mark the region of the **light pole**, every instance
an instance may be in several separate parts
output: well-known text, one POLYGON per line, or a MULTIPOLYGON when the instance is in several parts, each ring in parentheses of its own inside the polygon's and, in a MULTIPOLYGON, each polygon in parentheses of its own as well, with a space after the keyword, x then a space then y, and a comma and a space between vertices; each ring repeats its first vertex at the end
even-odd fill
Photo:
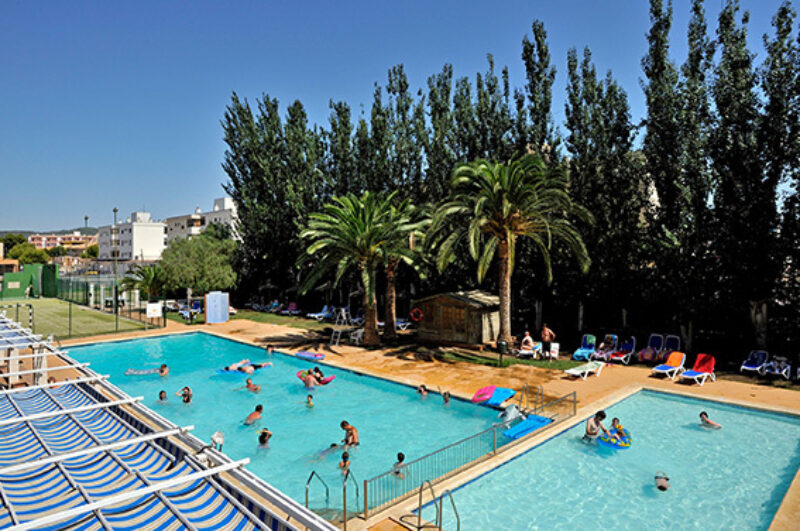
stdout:
POLYGON ((118 207, 113 207, 114 221, 111 232, 112 243, 113 245, 114 273, 114 284, 112 292, 114 298, 113 305, 115 316, 115 331, 118 331, 118 311, 117 292, 118 288, 117 283, 117 257, 118 253, 117 242, 118 238, 117 237, 117 219, 118 207))
POLYGON ((85 225, 85 229, 88 229, 88 222, 89 216, 87 215, 84 216, 85 225))

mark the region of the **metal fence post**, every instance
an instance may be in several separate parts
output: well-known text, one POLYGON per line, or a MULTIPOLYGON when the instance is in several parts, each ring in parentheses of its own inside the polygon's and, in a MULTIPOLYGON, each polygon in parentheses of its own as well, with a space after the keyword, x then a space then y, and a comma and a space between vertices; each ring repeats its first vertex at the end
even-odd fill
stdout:
POLYGON ((496 428, 493 428, 492 432, 493 434, 493 453, 497 454, 497 432, 496 428))
POLYGON ((71 339, 72 333, 72 302, 70 299, 68 302, 69 309, 68 316, 69 323, 68 324, 68 337, 70 337, 71 339))
POLYGON ((347 478, 345 474, 345 479, 343 485, 343 530, 346 531, 347 529, 347 494, 346 496, 347 488, 347 478))
POLYGON ((368 493, 367 495, 368 484, 367 480, 364 480, 363 493, 364 491, 364 519, 366 520, 368 517, 368 512, 369 508, 368 503, 368 493))

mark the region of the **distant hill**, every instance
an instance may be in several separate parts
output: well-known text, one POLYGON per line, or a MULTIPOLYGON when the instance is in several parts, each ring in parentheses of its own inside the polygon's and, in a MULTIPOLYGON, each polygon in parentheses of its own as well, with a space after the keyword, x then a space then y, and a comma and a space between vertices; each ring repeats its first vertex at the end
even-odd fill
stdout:
POLYGON ((0 239, 9 233, 15 233, 22 234, 27 237, 33 234, 70 234, 76 231, 84 235, 97 235, 98 229, 94 227, 79 227, 79 228, 48 231, 11 230, 0 230, 0 239))

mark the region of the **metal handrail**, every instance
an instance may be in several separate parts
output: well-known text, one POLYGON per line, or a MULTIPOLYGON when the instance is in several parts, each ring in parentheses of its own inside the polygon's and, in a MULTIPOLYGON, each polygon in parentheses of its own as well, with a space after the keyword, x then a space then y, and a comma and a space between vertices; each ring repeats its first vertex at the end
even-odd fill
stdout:
POLYGON ((443 523, 443 501, 446 495, 449 497, 454 513, 456 517, 456 525, 457 523, 456 531, 460 531, 460 516, 457 510, 453 495, 451 489, 446 489, 442 494, 439 499, 439 503, 437 526, 440 529, 442 529, 443 523))
POLYGON ((322 483, 326 490, 326 506, 329 502, 330 496, 329 492, 329 488, 327 484, 318 473, 314 470, 310 474, 306 483, 305 490, 305 507, 309 509, 309 492, 311 480, 315 477, 322 483))
POLYGON ((422 497, 426 483, 431 494, 434 507, 436 511, 436 516, 435 521, 438 525, 441 519, 440 508, 435 504, 436 498, 435 491, 431 482, 431 481, 426 479, 421 482, 419 489, 418 503, 417 518, 417 522, 416 526, 419 531, 423 526, 421 522, 422 518, 422 497))
POLYGON ((343 501, 343 530, 346 531, 347 529, 347 487, 348 479, 352 480, 356 488, 356 500, 358 500, 359 495, 358 484, 354 474, 348 469, 347 469, 344 474, 342 491, 343 501))

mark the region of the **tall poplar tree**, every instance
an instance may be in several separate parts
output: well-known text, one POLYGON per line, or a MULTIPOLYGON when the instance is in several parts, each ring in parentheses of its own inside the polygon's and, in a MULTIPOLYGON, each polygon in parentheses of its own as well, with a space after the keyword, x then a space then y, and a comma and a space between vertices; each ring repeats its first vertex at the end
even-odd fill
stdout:
POLYGON ((543 22, 535 19, 532 24, 533 41, 529 39, 527 35, 522 40, 522 58, 526 73, 527 82, 525 87, 528 103, 528 118, 530 122, 529 147, 546 157, 554 154, 557 147, 551 110, 552 102, 552 86, 555 80, 556 70, 552 64, 546 32, 543 22))

